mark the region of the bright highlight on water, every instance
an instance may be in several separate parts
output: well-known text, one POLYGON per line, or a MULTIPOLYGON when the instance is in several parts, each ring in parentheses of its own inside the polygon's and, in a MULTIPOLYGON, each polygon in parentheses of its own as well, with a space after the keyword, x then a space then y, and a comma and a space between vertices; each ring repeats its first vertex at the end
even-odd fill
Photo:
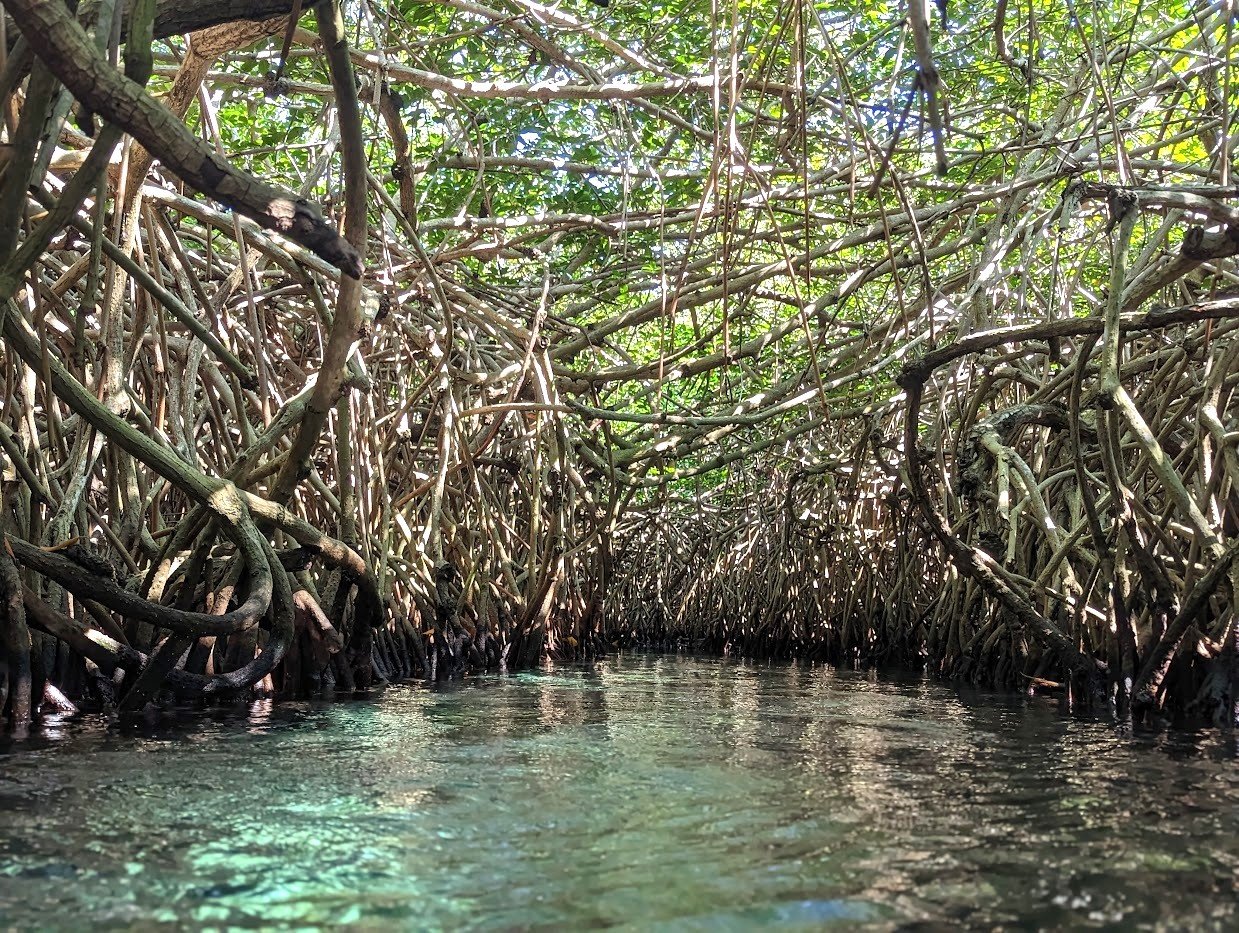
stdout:
POLYGON ((1119 739, 1107 724, 1064 718, 1052 704, 988 695, 969 698, 922 679, 896 680, 803 666, 745 664, 674 657, 622 656, 590 668, 567 666, 510 677, 488 677, 454 690, 392 689, 372 703, 258 705, 243 713, 173 720, 132 733, 96 720, 71 724, 0 756, 0 913, 4 927, 29 930, 111 927, 352 924, 370 929, 636 929, 703 930, 968 927, 1233 928, 1239 851, 1239 777, 1230 746, 1213 734, 1119 739))

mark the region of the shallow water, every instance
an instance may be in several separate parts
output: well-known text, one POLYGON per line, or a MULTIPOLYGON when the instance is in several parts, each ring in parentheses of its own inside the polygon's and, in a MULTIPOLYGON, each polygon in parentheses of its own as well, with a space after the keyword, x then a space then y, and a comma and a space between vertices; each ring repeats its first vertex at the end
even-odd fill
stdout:
POLYGON ((991 695, 965 698, 944 685, 806 667, 628 654, 596 665, 477 680, 450 692, 393 687, 372 702, 258 705, 242 713, 189 717, 126 731, 100 717, 53 725, 31 740, 0 747, 0 928, 39 929, 348 925, 362 929, 492 929, 614 926, 674 930, 927 926, 1235 928, 1239 880, 1239 769, 1231 744, 1211 733, 1120 739, 1107 724, 1066 719, 1049 703, 991 695))

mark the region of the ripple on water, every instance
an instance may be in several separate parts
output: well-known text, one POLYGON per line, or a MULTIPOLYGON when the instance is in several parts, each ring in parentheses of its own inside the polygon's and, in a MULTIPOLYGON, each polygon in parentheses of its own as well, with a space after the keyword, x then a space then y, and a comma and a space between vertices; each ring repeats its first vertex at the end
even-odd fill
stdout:
POLYGON ((102 716, 70 721, 0 751, 0 927, 69 930, 90 926, 334 925, 426 929, 624 926, 660 930, 968 925, 1233 928, 1239 863, 1239 783, 1233 748, 1207 732, 1118 738, 1104 724, 1063 718, 1048 704, 992 695, 963 697, 938 684, 792 665, 761 665, 692 658, 622 655, 591 667, 560 666, 510 677, 484 677, 452 691, 392 688, 372 702, 274 705, 172 718, 142 732, 123 732, 102 716))

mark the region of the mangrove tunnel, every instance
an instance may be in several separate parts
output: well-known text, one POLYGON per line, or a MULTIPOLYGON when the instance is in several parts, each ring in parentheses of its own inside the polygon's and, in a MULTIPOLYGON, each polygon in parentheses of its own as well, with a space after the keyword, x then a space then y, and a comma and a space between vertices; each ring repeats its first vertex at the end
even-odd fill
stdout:
POLYGON ((1239 2, 1229 0, 0 0, 0 929, 165 928, 328 923, 353 928, 736 928, 875 924, 887 929, 1234 928, 1239 882, 1239 624, 1239 2))
POLYGON ((1233 726, 1237 712, 1239 541, 1239 304, 1233 3, 1227 2, 817 2, 575 2, 424 0, 319 2, 192 0, 4 1, 0 207, 0 439, 5 547, 0 557, 0 696, 9 728, 21 732, 42 712, 314 696, 652 646, 926 670, 957 681, 1050 693, 1132 723, 1185 715, 1233 726))
POLYGON ((1233 4, 1172 2, 770 3, 639 2, 626 5, 457 0, 295 2, 4 0, 0 206, 0 452, 5 547, 0 555, 0 698, 8 728, 21 733, 43 712, 316 696, 591 656, 634 645, 926 670, 958 681, 1053 694, 1132 724, 1188 715, 1233 727, 1238 703, 1239 295, 1233 4))
POLYGON ((1131 724, 1183 716, 1234 725, 1239 667, 1234 609, 1239 547, 1239 292, 1233 3, 1037 1, 957 3, 642 1, 625 5, 457 0, 321 3, 206 0, 4 0, 0 209, 2 553, 0 557, 0 705, 17 733, 44 712, 317 696, 592 656, 633 645, 931 671, 957 681, 1052 694, 1131 724))

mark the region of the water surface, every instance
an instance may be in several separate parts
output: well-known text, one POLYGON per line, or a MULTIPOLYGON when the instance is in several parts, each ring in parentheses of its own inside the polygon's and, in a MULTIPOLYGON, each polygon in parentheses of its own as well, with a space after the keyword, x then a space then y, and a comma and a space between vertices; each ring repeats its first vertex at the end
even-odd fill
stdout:
POLYGON ((991 695, 963 697, 946 685, 807 667, 626 654, 595 665, 480 679, 448 692, 393 687, 371 702, 259 705, 243 711, 169 719, 134 731, 98 717, 53 724, 40 736, 0 748, 0 929, 44 929, 342 925, 360 929, 630 928, 677 930, 978 927, 1235 928, 1239 863, 1239 768, 1226 741, 1212 733, 1120 738, 1104 723, 1068 719, 1047 702, 991 695))

